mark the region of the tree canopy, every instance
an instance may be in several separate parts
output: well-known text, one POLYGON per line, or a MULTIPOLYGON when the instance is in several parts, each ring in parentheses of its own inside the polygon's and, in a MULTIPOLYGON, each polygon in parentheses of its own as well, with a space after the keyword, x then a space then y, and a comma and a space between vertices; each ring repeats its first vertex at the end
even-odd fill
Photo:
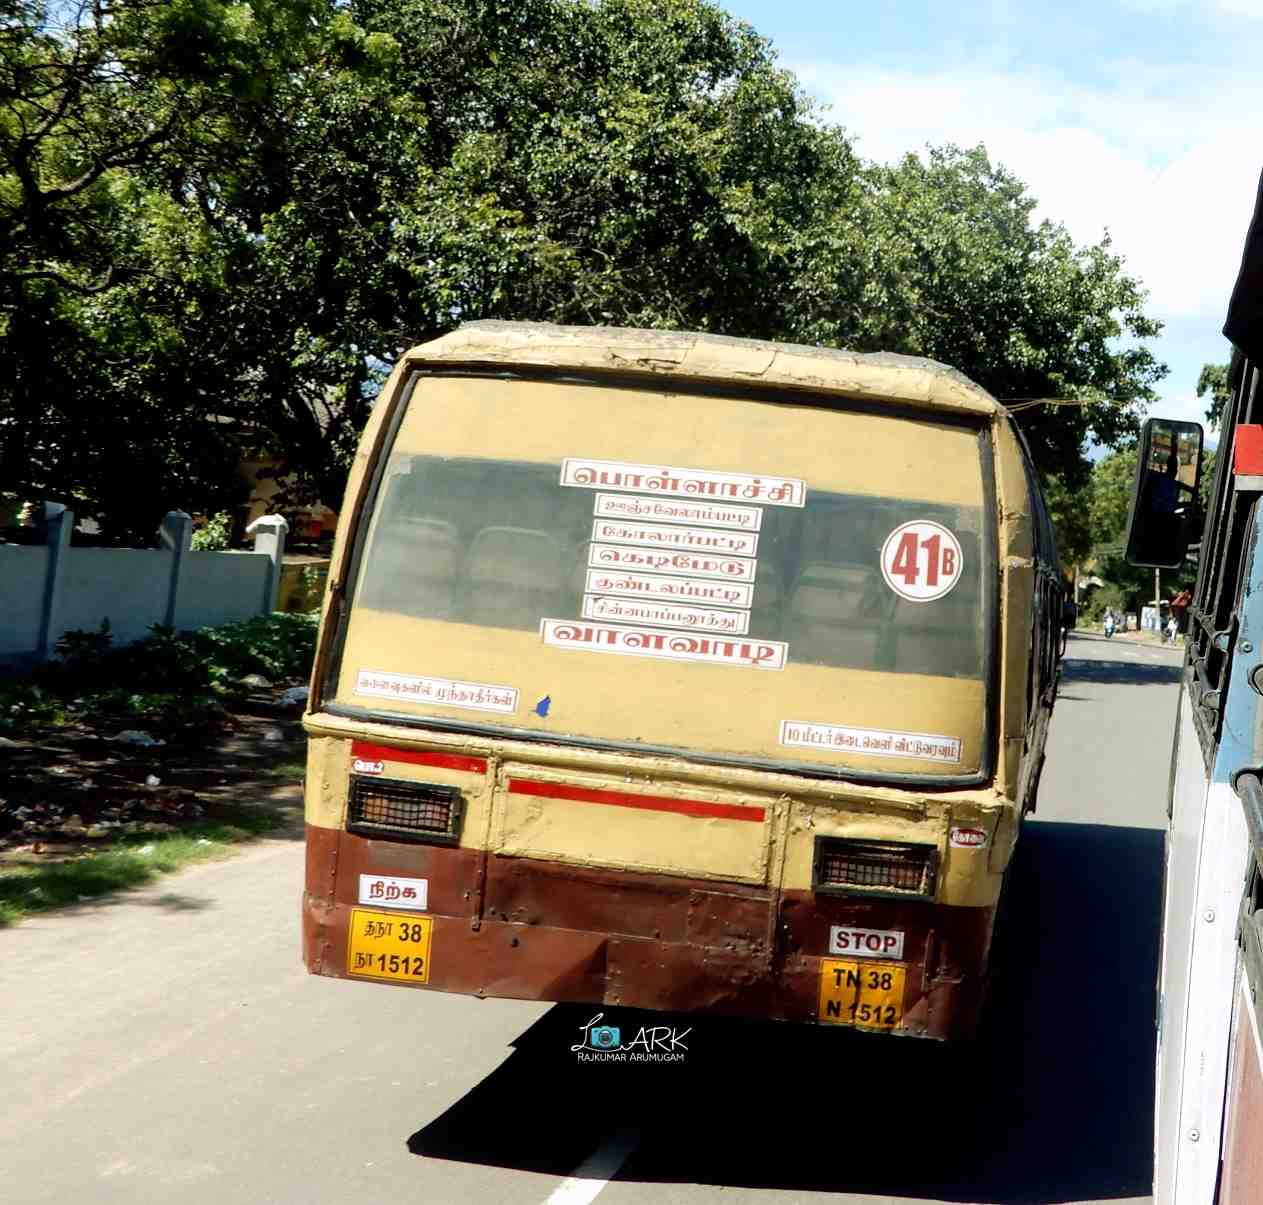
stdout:
POLYGON ((889 167, 863 162, 844 131, 825 123, 763 37, 705 0, 104 0, 77 9, 29 0, 0 0, 0 487, 14 496, 60 498, 121 534, 151 530, 166 508, 213 510, 236 499, 236 465, 245 448, 278 454, 299 484, 295 499, 339 504, 346 466, 384 368, 406 348, 475 317, 678 328, 929 356, 952 365, 1014 405, 1055 397, 1017 412, 1039 466, 1073 492, 1088 479, 1085 443, 1125 440, 1164 370, 1143 345, 1159 328, 1144 312, 1144 292, 1104 241, 1079 247, 1059 225, 1033 222, 1034 197, 981 149, 935 148, 889 167))
POLYGON ((1231 391, 1228 380, 1229 364, 1204 364, 1197 380, 1196 393, 1199 399, 1207 398, 1206 418, 1209 424, 1216 427, 1220 425, 1224 410, 1231 396, 1231 391))

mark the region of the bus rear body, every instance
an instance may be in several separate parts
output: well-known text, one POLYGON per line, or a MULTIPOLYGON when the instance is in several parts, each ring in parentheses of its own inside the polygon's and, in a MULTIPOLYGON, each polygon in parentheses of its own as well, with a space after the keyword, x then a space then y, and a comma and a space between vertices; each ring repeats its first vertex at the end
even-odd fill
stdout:
POLYGON ((477 995, 792 1019, 945 1039, 972 1033, 983 998, 996 905, 1023 813, 1033 800, 1054 684, 1061 596, 1049 526, 1026 458, 1005 412, 962 377, 927 362, 662 333, 476 323, 409 354, 394 373, 364 435, 340 521, 308 716, 306 962, 312 972, 477 995))

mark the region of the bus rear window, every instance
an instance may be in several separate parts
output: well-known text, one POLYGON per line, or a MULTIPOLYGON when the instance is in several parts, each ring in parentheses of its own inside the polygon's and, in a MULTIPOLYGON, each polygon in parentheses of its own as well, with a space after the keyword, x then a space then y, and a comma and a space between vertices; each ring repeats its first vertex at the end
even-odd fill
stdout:
MULTIPOLYGON (((599 503, 607 515, 594 517, 594 492, 559 486, 560 465, 396 453, 392 458, 356 596, 357 605, 416 618, 535 633, 545 618, 598 619, 615 623, 754 637, 788 644, 787 660, 815 665, 950 677, 981 678, 984 664, 980 600, 980 509, 907 498, 810 490, 803 508, 763 508, 758 529, 694 527, 675 518, 691 508, 661 499, 616 495, 599 503), (889 533, 909 524, 936 524, 954 534, 960 545, 959 566, 949 557, 948 569, 958 580, 945 596, 928 602, 899 596, 881 571, 880 550, 889 533), (704 564, 675 556, 695 552, 720 562, 714 577, 704 564), (754 560, 750 580, 724 570, 754 560)), ((926 556, 908 546, 890 556, 894 585, 915 588, 918 572, 930 576, 926 556)), ((756 521, 737 503, 731 521, 756 521)))
POLYGON ((788 760, 854 761, 892 772, 965 774, 981 763, 995 568, 986 515, 985 441, 976 428, 903 415, 579 383, 436 376, 419 377, 383 471, 358 564, 337 688, 339 702, 603 739, 788 760))

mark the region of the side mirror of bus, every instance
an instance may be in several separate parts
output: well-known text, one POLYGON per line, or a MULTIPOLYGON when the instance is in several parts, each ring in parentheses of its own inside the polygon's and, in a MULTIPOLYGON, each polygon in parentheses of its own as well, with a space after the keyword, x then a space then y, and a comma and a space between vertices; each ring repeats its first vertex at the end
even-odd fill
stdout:
POLYGON ((1178 568, 1184 563, 1189 545, 1195 536, 1199 517, 1198 494, 1202 468, 1203 429, 1200 424, 1167 419, 1148 419, 1144 425, 1139 445, 1126 540, 1126 559, 1132 566, 1152 568, 1178 568))

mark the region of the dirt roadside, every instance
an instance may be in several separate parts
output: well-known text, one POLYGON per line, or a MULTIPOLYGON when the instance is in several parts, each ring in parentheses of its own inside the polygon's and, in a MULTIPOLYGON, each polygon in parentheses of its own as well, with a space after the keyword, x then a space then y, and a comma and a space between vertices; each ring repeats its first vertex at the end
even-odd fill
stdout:
POLYGON ((306 744, 300 721, 302 706, 284 706, 278 690, 258 690, 214 727, 155 737, 141 729, 104 730, 84 724, 43 727, 16 739, 0 738, 0 868, 73 858, 145 836, 178 833, 216 822, 232 824, 246 819, 292 836, 302 833, 302 778, 306 744), (142 735, 160 743, 134 743, 142 735))

